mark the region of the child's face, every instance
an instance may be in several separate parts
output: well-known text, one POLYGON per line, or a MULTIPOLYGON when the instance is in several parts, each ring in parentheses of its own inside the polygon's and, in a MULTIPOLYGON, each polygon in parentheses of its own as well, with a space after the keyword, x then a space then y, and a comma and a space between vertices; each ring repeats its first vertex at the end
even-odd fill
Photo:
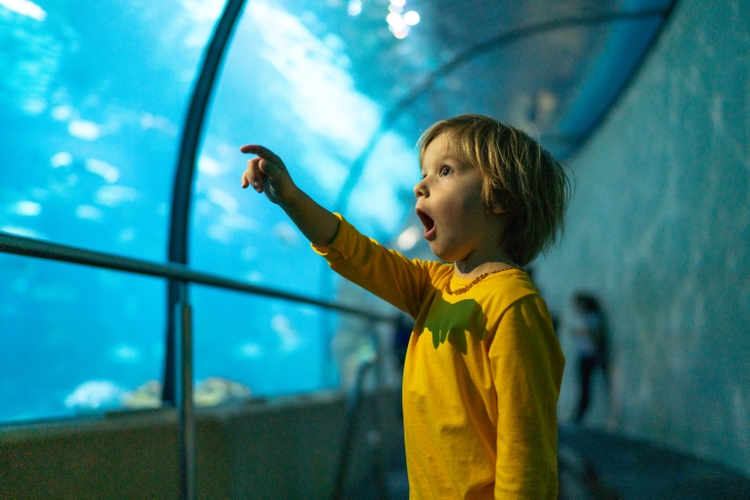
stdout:
POLYGON ((500 218, 491 212, 482 201, 481 194, 483 180, 481 172, 476 168, 462 162, 449 152, 447 137, 444 132, 429 143, 422 157, 422 180, 416 184, 414 191, 417 198, 416 210, 424 226, 424 235, 436 256, 446 262, 466 263, 472 267, 493 260, 499 248, 500 232, 502 228, 500 218))

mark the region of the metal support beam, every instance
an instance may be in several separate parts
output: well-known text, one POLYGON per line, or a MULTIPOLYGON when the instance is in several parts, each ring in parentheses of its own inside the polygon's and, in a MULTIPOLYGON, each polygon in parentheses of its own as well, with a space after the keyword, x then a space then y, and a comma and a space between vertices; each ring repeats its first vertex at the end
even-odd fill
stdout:
MULTIPOLYGON (((170 222, 168 259, 171 263, 188 264, 187 246, 188 242, 189 210, 197 152, 200 142, 205 114, 212 93, 215 77, 221 63, 225 48, 245 0, 228 0, 205 53, 201 69, 195 85, 183 128, 179 156, 173 189, 170 222)), ((175 403, 176 395, 175 374, 175 340, 173 336, 176 320, 174 315, 175 307, 179 300, 179 283, 170 282, 168 289, 167 312, 167 337, 163 399, 165 403, 175 403)))

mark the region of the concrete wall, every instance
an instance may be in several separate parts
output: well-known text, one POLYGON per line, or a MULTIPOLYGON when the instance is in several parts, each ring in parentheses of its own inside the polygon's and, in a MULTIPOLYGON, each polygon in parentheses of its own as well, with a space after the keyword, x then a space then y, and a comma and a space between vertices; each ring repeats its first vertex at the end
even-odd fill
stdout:
MULTIPOLYGON (((27 426, 5 427, 0 431, 0 498, 17 500, 130 499, 180 499, 176 419, 174 410, 159 410, 151 412, 123 412, 101 418, 54 422, 27 426)), ((346 408, 344 397, 339 393, 294 397, 265 404, 237 405, 197 411, 196 497, 202 499, 267 499, 271 500, 328 499, 332 496, 344 435, 346 408)), ((403 449, 399 412, 399 392, 389 390, 364 398, 347 474, 346 491, 355 490, 365 484, 373 484, 376 471, 390 455, 403 449), (380 432, 379 450, 372 447, 368 435, 374 428, 380 432)))
POLYGON ((576 396, 575 354, 570 341, 571 316, 569 298, 574 289, 584 288, 599 294, 609 315, 613 358, 608 401, 600 378, 597 383, 595 404, 587 424, 674 447, 720 461, 750 475, 750 62, 750 3, 745 0, 681 0, 676 7, 657 44, 622 99, 577 156, 568 162, 576 177, 577 189, 570 207, 566 236, 561 246, 536 264, 536 279, 552 308, 561 315, 560 334, 568 360, 560 406, 561 418, 571 414, 576 396))

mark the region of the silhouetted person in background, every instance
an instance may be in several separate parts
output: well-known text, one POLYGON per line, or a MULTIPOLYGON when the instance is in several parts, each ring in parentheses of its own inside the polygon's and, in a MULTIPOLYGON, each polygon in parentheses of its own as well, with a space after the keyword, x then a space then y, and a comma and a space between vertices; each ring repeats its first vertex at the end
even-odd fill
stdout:
POLYGON ((575 418, 576 424, 581 422, 590 404, 591 382, 594 370, 600 368, 605 378, 607 373, 607 327, 604 313, 598 300, 594 295, 584 292, 576 292, 573 297, 573 306, 578 315, 578 320, 574 329, 576 351, 578 355, 579 379, 579 400, 575 418))

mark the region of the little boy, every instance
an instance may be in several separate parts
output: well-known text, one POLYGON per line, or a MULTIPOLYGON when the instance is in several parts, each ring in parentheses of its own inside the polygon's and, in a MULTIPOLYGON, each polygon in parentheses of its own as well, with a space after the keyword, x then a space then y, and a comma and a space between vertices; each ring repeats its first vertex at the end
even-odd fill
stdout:
POLYGON ((247 145, 240 150, 258 155, 249 161, 241 183, 265 194, 282 208, 334 270, 411 315, 416 321, 406 354, 403 379, 403 420, 411 499, 557 499, 557 427, 556 406, 565 362, 545 303, 522 268, 555 242, 569 197, 568 180, 560 165, 525 134, 485 116, 464 115, 433 124, 420 139, 421 180, 415 186, 416 212, 424 225, 424 237, 440 261, 411 260, 358 233, 344 218, 321 207, 295 185, 281 159, 263 146, 247 145))

